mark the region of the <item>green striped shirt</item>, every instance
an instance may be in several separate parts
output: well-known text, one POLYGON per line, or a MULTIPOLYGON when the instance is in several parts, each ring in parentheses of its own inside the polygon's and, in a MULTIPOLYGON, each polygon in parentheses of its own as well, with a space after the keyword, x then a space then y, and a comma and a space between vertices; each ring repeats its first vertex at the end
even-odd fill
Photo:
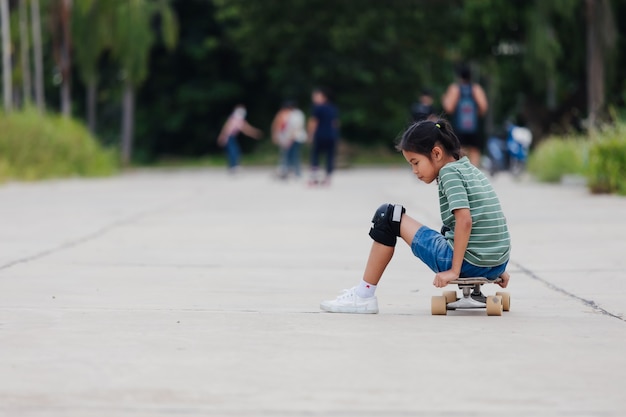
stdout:
POLYGON ((468 208, 472 218, 472 229, 464 259, 471 264, 482 267, 489 267, 501 265, 510 258, 510 237, 505 217, 502 211, 499 200, 492 186, 484 174, 469 162, 466 156, 457 161, 451 162, 442 167, 439 173, 438 183, 440 208, 443 224, 451 229, 445 235, 449 245, 453 248, 455 223, 454 210, 468 208))

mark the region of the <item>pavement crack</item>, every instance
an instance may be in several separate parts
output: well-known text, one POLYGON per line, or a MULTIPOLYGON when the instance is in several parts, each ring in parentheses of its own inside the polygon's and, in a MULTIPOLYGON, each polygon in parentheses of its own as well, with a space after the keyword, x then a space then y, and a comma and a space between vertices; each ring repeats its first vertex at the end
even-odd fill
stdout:
POLYGON ((20 264, 28 263, 65 250, 73 248, 90 241, 94 240, 119 227, 136 222, 148 216, 165 210, 172 206, 181 202, 181 200, 177 200, 168 202, 158 207, 134 213, 125 217, 108 224, 95 231, 78 238, 62 243, 59 245, 25 257, 14 260, 0 266, 0 271, 6 270, 20 264))
POLYGON ((558 292, 576 300, 591 308, 595 311, 607 316, 617 319, 623 322, 626 322, 626 318, 618 314, 613 313, 601 307, 594 301, 583 298, 556 285, 541 277, 529 269, 518 263, 514 262, 509 262, 521 271, 533 279, 542 283, 551 290, 558 292))
POLYGON ((14 260, 6 264, 0 266, 0 271, 8 269, 16 265, 24 263, 28 263, 70 248, 76 247, 82 244, 95 239, 105 234, 111 230, 120 226, 131 223, 139 219, 143 213, 140 213, 107 225, 96 231, 79 238, 61 244, 55 247, 36 253, 32 255, 14 260))

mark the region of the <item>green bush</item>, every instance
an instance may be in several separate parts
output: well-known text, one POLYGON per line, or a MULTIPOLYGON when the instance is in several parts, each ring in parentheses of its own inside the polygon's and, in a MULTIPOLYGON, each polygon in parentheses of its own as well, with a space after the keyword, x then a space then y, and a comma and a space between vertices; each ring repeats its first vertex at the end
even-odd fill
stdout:
POLYGON ((529 158, 528 165, 529 172, 535 176, 539 181, 548 182, 559 182, 564 175, 571 174, 585 175, 586 163, 589 146, 588 140, 578 137, 572 136, 570 137, 550 137, 539 144, 532 152, 529 158))
POLYGON ((590 151, 590 155, 588 179, 589 186, 592 192, 601 193, 617 193, 622 195, 626 195, 626 123, 622 122, 599 133, 598 139, 593 142, 590 151))
POLYGON ((118 167, 115 151, 104 149, 80 122, 57 115, 48 114, 43 116, 33 109, 9 114, 0 114, 0 181, 9 179, 24 180, 33 180, 46 178, 76 176, 103 176, 115 173, 118 167))

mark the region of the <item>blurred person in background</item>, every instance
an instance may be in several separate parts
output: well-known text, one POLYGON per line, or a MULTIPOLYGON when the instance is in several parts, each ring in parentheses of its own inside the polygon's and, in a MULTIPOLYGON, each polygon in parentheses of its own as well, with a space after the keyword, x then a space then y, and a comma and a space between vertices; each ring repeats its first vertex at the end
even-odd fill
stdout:
POLYGON ((259 140, 262 136, 262 131, 252 126, 245 120, 247 113, 245 106, 239 103, 233 111, 224 124, 217 141, 219 146, 225 148, 228 162, 228 168, 230 173, 236 173, 240 167, 241 151, 238 141, 238 134, 242 133, 250 137, 259 140))
POLYGON ((328 90, 321 88, 317 88, 313 90, 312 97, 313 107, 308 123, 308 136, 310 141, 312 141, 311 158, 311 177, 308 185, 329 185, 335 165, 335 160, 339 136, 339 115, 338 110, 332 102, 328 90), (320 168, 320 157, 324 154, 326 163, 325 170, 325 175, 321 179, 320 168))
POLYGON ((291 171, 296 178, 301 177, 301 168, 300 151, 302 143, 307 140, 307 134, 305 128, 305 118, 304 114, 298 107, 296 101, 288 100, 283 103, 281 108, 276 115, 272 124, 272 140, 280 148, 280 159, 278 173, 280 179, 287 179, 291 171))
POLYGON ((450 116, 454 130, 461 143, 464 154, 467 155, 471 163, 476 167, 480 166, 481 151, 483 147, 484 143, 480 125, 480 121, 486 113, 488 108, 488 104, 485 92, 481 86, 472 82, 470 68, 464 64, 458 71, 458 80, 449 86, 442 99, 443 109, 450 116))
POLYGON ((435 115, 434 102, 433 96, 431 90, 427 88, 423 88, 421 92, 418 101, 414 102, 411 106, 410 110, 413 123, 420 121, 426 120, 430 120, 432 121, 437 119, 437 116, 435 115))

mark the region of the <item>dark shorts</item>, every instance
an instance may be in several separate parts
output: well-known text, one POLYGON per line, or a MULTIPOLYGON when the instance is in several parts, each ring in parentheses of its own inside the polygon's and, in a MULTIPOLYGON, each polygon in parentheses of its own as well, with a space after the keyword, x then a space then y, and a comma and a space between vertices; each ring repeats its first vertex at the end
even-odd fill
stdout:
POLYGON ((481 133, 473 133, 469 134, 465 133, 457 133, 457 136, 462 146, 473 147, 480 149, 483 149, 484 143, 481 133))

